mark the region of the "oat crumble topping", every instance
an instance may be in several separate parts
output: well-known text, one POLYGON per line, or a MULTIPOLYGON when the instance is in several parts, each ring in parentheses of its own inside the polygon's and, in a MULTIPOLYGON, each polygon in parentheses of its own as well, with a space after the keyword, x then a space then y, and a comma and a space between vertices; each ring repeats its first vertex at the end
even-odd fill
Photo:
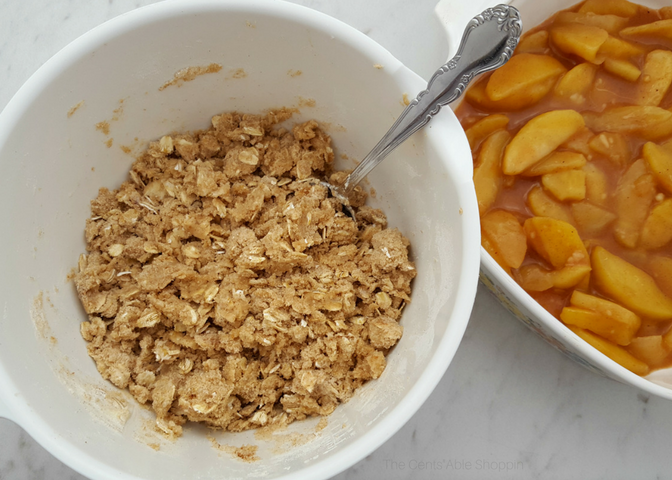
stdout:
POLYGON ((409 241, 396 229, 388 229, 384 213, 364 205, 366 194, 359 188, 352 200, 358 224, 342 213, 340 204, 328 195, 327 188, 303 180, 310 177, 325 178, 334 183, 342 182, 348 172, 332 172, 333 152, 330 139, 313 120, 294 126, 290 132, 278 125, 291 117, 291 110, 271 111, 264 116, 228 113, 212 117, 212 127, 200 132, 161 137, 132 166, 129 179, 115 192, 102 188, 91 204, 92 216, 86 223, 87 255, 81 255, 75 284, 89 319, 81 325, 81 332, 102 376, 151 407, 157 414, 156 426, 168 436, 180 436, 184 422, 193 421, 236 432, 263 426, 282 425, 314 415, 328 415, 366 381, 380 377, 386 365, 385 355, 403 334, 398 321, 411 293, 410 285, 417 272, 408 258, 409 241))

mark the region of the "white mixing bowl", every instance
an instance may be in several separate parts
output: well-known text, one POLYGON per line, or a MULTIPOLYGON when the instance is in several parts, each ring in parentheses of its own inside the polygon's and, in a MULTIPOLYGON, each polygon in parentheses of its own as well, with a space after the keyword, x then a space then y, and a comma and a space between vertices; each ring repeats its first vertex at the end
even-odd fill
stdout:
MULTIPOLYGON (((482 249, 481 256, 481 281, 499 300, 508 310, 546 341, 560 351, 592 372, 641 389, 649 393, 672 400, 672 368, 657 370, 645 377, 641 377, 631 372, 601 353, 581 339, 542 307, 529 295, 482 249)), ((474 15, 490 4, 489 0, 474 0, 468 3, 459 3, 454 0, 443 0, 436 6, 436 12, 446 28, 449 40, 454 50, 461 37, 461 31, 457 25, 474 15)), ((525 31, 537 26, 556 12, 568 8, 577 3, 575 0, 511 0, 504 3, 516 6, 520 11, 525 31)), ((656 9, 669 5, 668 0, 633 0, 634 2, 656 9)))
MULTIPOLYGON (((86 476, 97 479, 298 478, 320 479, 334 475, 366 456, 396 432, 423 403, 446 370, 463 335, 475 296, 480 254, 477 204, 471 181, 472 169, 468 144, 456 119, 448 109, 398 150, 368 178, 378 194, 369 203, 384 208, 392 225, 410 237, 419 275, 414 282, 413 301, 403 314, 404 337, 388 357, 389 364, 381 379, 367 383, 350 402, 337 408, 324 429, 316 433, 317 418, 297 423, 271 439, 256 439, 253 433, 217 433, 193 425, 173 444, 152 430, 153 414, 100 377, 79 333, 79 323, 86 318, 68 276, 84 248, 83 230, 90 203, 100 187, 115 188, 125 179, 134 154, 164 133, 206 128, 212 115, 231 110, 260 113, 271 107, 300 107, 296 121, 317 118, 332 136, 338 157, 361 159, 403 109, 402 95, 414 96, 426 83, 368 37, 340 22, 312 10, 279 1, 241 0, 185 0, 160 3, 125 14, 91 31, 62 50, 33 75, 0 115, 0 215, 2 255, 0 259, 0 416, 12 419, 60 460, 86 476), (179 69, 220 63, 222 70, 159 90, 179 69), (248 464, 233 458, 225 446, 258 445, 260 460, 248 464), (222 447, 214 448, 209 436, 222 447)), ((341 167, 352 168, 351 160, 341 160, 341 167)))

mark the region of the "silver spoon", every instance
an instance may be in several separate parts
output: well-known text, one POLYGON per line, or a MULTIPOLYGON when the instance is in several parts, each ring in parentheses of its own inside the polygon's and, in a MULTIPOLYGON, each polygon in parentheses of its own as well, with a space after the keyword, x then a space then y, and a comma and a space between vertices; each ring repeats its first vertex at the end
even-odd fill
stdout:
POLYGON ((401 114, 397 120, 379 142, 366 156, 354 171, 349 174, 342 186, 335 186, 323 181, 318 182, 328 188, 333 196, 341 202, 345 208, 344 212, 355 219, 355 214, 348 199, 357 184, 393 150, 426 124, 439 112, 440 108, 458 99, 475 76, 482 73, 493 70, 505 64, 511 57, 522 33, 522 24, 518 10, 512 6, 498 5, 484 11, 472 19, 467 26, 456 54, 453 58, 435 72, 428 84, 427 89, 420 92, 401 114))

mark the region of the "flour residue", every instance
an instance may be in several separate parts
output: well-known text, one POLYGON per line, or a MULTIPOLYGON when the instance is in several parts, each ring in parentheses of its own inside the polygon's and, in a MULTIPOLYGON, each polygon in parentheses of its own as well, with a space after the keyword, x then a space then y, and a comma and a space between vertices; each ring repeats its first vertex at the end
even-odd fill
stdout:
MULTIPOLYGON (((347 132, 347 128, 340 124, 336 124, 329 122, 320 122, 320 126, 326 131, 330 132, 347 132)), ((341 153, 341 158, 343 158, 343 156, 341 153)))
MULTIPOLYGON (((84 376, 73 371, 67 358, 57 347, 57 341, 48 322, 45 307, 45 294, 40 290, 33 300, 30 310, 30 315, 35 327, 38 338, 46 341, 48 346, 46 352, 50 367, 60 381, 70 393, 80 399, 94 419, 116 431, 121 432, 131 414, 130 395, 112 386, 102 386, 97 383, 87 382, 84 376)), ((46 296, 46 301, 50 308, 50 315, 57 313, 56 308, 50 298, 46 296)))
POLYGON ((320 436, 322 431, 328 426, 328 418, 323 416, 315 427, 313 432, 303 433, 293 432, 295 433, 278 433, 287 430, 287 425, 277 425, 262 427, 256 430, 254 435, 257 440, 275 444, 271 450, 273 454, 281 454, 286 452, 293 448, 302 446, 320 436))
POLYGON ((137 426, 134 432, 134 439, 138 442, 146 445, 156 451, 160 451, 162 445, 171 440, 162 433, 160 433, 156 426, 155 418, 152 414, 151 418, 143 418, 137 426))
POLYGON ((68 390, 72 394, 81 400, 83 404, 95 420, 105 425, 116 432, 122 432, 131 414, 131 401, 125 393, 112 387, 102 386, 89 382, 84 381, 80 376, 61 363, 54 370, 60 380, 68 390))
POLYGON ((44 295, 41 290, 34 298, 32 307, 30 310, 30 314, 36 329, 39 338, 49 341, 53 344, 56 343, 46 318, 44 310, 44 295))

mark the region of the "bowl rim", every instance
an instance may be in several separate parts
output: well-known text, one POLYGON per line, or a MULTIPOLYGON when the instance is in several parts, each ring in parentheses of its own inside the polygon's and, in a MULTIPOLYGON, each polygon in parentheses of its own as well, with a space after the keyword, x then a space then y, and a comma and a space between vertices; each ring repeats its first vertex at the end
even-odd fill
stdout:
POLYGON ((636 387, 646 392, 663 398, 672 400, 672 389, 655 383, 630 371, 591 346, 568 328, 563 322, 555 317, 545 309, 524 290, 515 280, 504 271, 483 247, 481 247, 481 262, 486 271, 493 276, 497 284, 528 310, 555 336, 578 352, 610 378, 624 384, 636 387))
MULTIPOLYGON (((19 89, 0 114, 0 147, 4 145, 13 129, 16 119, 21 117, 50 81, 83 57, 106 42, 150 22, 158 21, 164 18, 202 11, 220 10, 229 11, 257 11, 294 21, 308 23, 311 27, 332 33, 364 54, 386 59, 391 67, 387 72, 398 81, 402 78, 409 84, 426 85, 423 79, 402 64, 384 48, 367 36, 341 21, 310 8, 279 0, 168 0, 126 12, 99 25, 75 39, 45 62, 19 89)), ((451 322, 424 370, 410 390, 386 416, 392 421, 381 422, 339 451, 305 468, 276 478, 324 479, 340 473, 373 452, 407 423, 429 396, 443 376, 463 337, 474 303, 478 284, 480 233, 476 196, 470 178, 455 174, 453 180, 464 211, 473 215, 463 215, 462 252, 455 252, 461 259, 463 267, 456 291, 451 322)), ((85 476, 96 479, 114 479, 141 480, 137 476, 121 470, 81 451, 76 445, 61 436, 26 403, 4 365, 0 361, 0 413, 5 414, 59 460, 85 476)), ((466 137, 460 129, 460 140, 466 145, 466 137)), ((436 134, 428 140, 436 141, 436 134)))

